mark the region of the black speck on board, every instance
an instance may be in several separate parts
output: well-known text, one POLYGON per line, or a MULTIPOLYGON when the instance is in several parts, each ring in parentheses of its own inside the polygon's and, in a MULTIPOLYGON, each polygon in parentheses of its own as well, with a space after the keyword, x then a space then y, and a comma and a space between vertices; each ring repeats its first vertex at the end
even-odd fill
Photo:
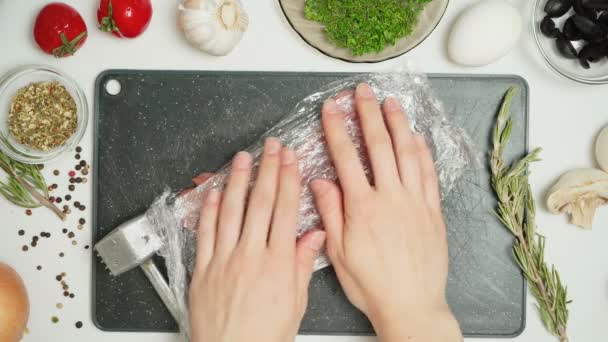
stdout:
MULTIPOLYGON (((214 171, 228 161, 237 151, 246 147, 304 98, 329 82, 348 76, 348 74, 213 72, 189 71, 144 71, 110 70, 98 75, 95 91, 95 123, 96 139, 94 185, 94 240, 98 241, 120 223, 143 212, 166 187, 177 190, 190 185, 191 177, 203 171, 214 171), (120 82, 121 90, 117 95, 110 95, 104 86, 111 79, 120 82)), ((448 229, 450 264, 448 300, 465 335, 503 337, 518 335, 525 326, 525 288, 523 278, 511 256, 512 238, 491 213, 495 204, 486 168, 465 175, 443 202, 448 229)), ((509 159, 523 155, 527 146, 528 88, 524 79, 514 76, 431 75, 430 79, 436 94, 455 122, 465 128, 474 140, 482 156, 489 150, 490 135, 496 112, 508 87, 517 85, 520 90, 513 103, 513 136, 506 154, 509 159)), ((177 326, 141 270, 135 269, 114 279, 94 257, 94 320, 100 329, 127 331, 176 331, 177 326)), ((300 332, 304 334, 374 334, 366 318, 348 303, 330 267, 316 273, 311 283, 309 304, 300 332)), ((162 267, 162 260, 158 257, 157 264, 162 267)))

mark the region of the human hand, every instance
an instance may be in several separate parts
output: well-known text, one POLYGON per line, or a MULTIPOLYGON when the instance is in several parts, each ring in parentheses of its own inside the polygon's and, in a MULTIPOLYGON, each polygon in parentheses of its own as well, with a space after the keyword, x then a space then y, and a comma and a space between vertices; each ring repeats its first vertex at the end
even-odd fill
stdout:
POLYGON ((357 152, 345 128, 343 114, 332 98, 323 105, 322 121, 330 153, 337 172, 340 185, 324 180, 316 180, 311 185, 320 214, 327 233, 327 250, 339 280, 350 301, 369 317, 381 340, 389 341, 455 341, 463 339, 447 304, 445 294, 448 269, 448 252, 446 227, 442 216, 437 178, 431 154, 422 136, 412 134, 408 120, 395 98, 388 98, 383 105, 384 117, 370 86, 362 84, 357 87, 355 97, 356 107, 368 153, 374 180, 372 185, 367 179, 357 152))
POLYGON ((278 139, 270 138, 266 142, 256 182, 247 202, 248 186, 252 169, 252 157, 244 152, 237 154, 233 162, 232 170, 224 194, 211 190, 203 201, 198 232, 196 264, 189 292, 191 337, 193 342, 228 342, 252 340, 270 342, 284 342, 294 339, 306 307, 308 286, 312 274, 313 262, 325 239, 325 231, 311 231, 296 242, 296 231, 300 192, 300 181, 296 157, 293 151, 282 147, 278 139))

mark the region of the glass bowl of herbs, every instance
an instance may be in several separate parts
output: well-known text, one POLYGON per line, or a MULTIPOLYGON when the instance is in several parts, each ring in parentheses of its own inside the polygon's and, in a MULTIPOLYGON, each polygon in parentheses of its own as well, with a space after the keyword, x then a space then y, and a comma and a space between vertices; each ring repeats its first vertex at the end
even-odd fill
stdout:
POLYGON ((35 164, 41 164, 50 161, 66 151, 71 150, 79 143, 86 130, 88 119, 88 106, 84 93, 76 83, 71 78, 48 66, 34 65, 27 65, 11 70, 0 79, 0 149, 11 158, 24 163, 35 164))
POLYGON ((449 0, 287 0, 278 0, 288 21, 295 31, 311 46, 328 56, 349 62, 362 63, 373 63, 383 61, 403 55, 423 42, 435 29, 445 14, 449 0))

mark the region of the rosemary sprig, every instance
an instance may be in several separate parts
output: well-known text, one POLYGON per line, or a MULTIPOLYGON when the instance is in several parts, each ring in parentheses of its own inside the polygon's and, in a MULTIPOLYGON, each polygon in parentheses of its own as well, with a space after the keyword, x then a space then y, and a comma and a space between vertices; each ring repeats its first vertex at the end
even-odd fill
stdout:
POLYGON ((6 181, 0 181, 0 194, 15 205, 27 208, 34 208, 44 206, 53 211, 60 219, 65 220, 65 214, 50 201, 47 185, 39 169, 36 165, 26 164, 16 161, 7 156, 4 152, 0 151, 0 167, 8 176, 6 181))
POLYGON ((544 324, 548 331, 558 338, 560 342, 568 342, 567 330, 568 308, 567 289, 562 283, 558 273, 553 265, 549 267, 544 260, 545 238, 535 232, 535 205, 528 179, 529 172, 528 168, 529 164, 540 160, 538 156, 541 150, 537 148, 521 159, 507 167, 503 158, 503 151, 510 138, 512 127, 512 122, 510 116, 510 106, 517 89, 512 87, 507 91, 499 112, 493 135, 493 148, 490 154, 490 164, 492 175, 492 185, 498 198, 497 215, 508 230, 515 236, 516 240, 513 250, 514 257, 528 282, 530 290, 537 301, 536 307, 544 324))

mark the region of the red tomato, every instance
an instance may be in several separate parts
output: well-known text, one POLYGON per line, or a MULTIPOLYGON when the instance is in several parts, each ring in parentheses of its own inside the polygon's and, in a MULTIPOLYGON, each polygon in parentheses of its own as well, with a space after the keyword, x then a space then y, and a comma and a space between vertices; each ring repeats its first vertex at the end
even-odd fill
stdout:
POLYGON ((72 56, 84 43, 87 37, 87 30, 86 25, 79 13, 75 9, 68 5, 63 3, 50 3, 41 9, 35 21, 34 30, 34 37, 36 42, 43 51, 56 57, 72 56))
POLYGON ((150 0, 101 0, 97 13, 98 22, 102 31, 107 32, 111 32, 116 36, 122 38, 133 38, 139 36, 145 31, 149 24, 152 16, 152 6, 150 0))

